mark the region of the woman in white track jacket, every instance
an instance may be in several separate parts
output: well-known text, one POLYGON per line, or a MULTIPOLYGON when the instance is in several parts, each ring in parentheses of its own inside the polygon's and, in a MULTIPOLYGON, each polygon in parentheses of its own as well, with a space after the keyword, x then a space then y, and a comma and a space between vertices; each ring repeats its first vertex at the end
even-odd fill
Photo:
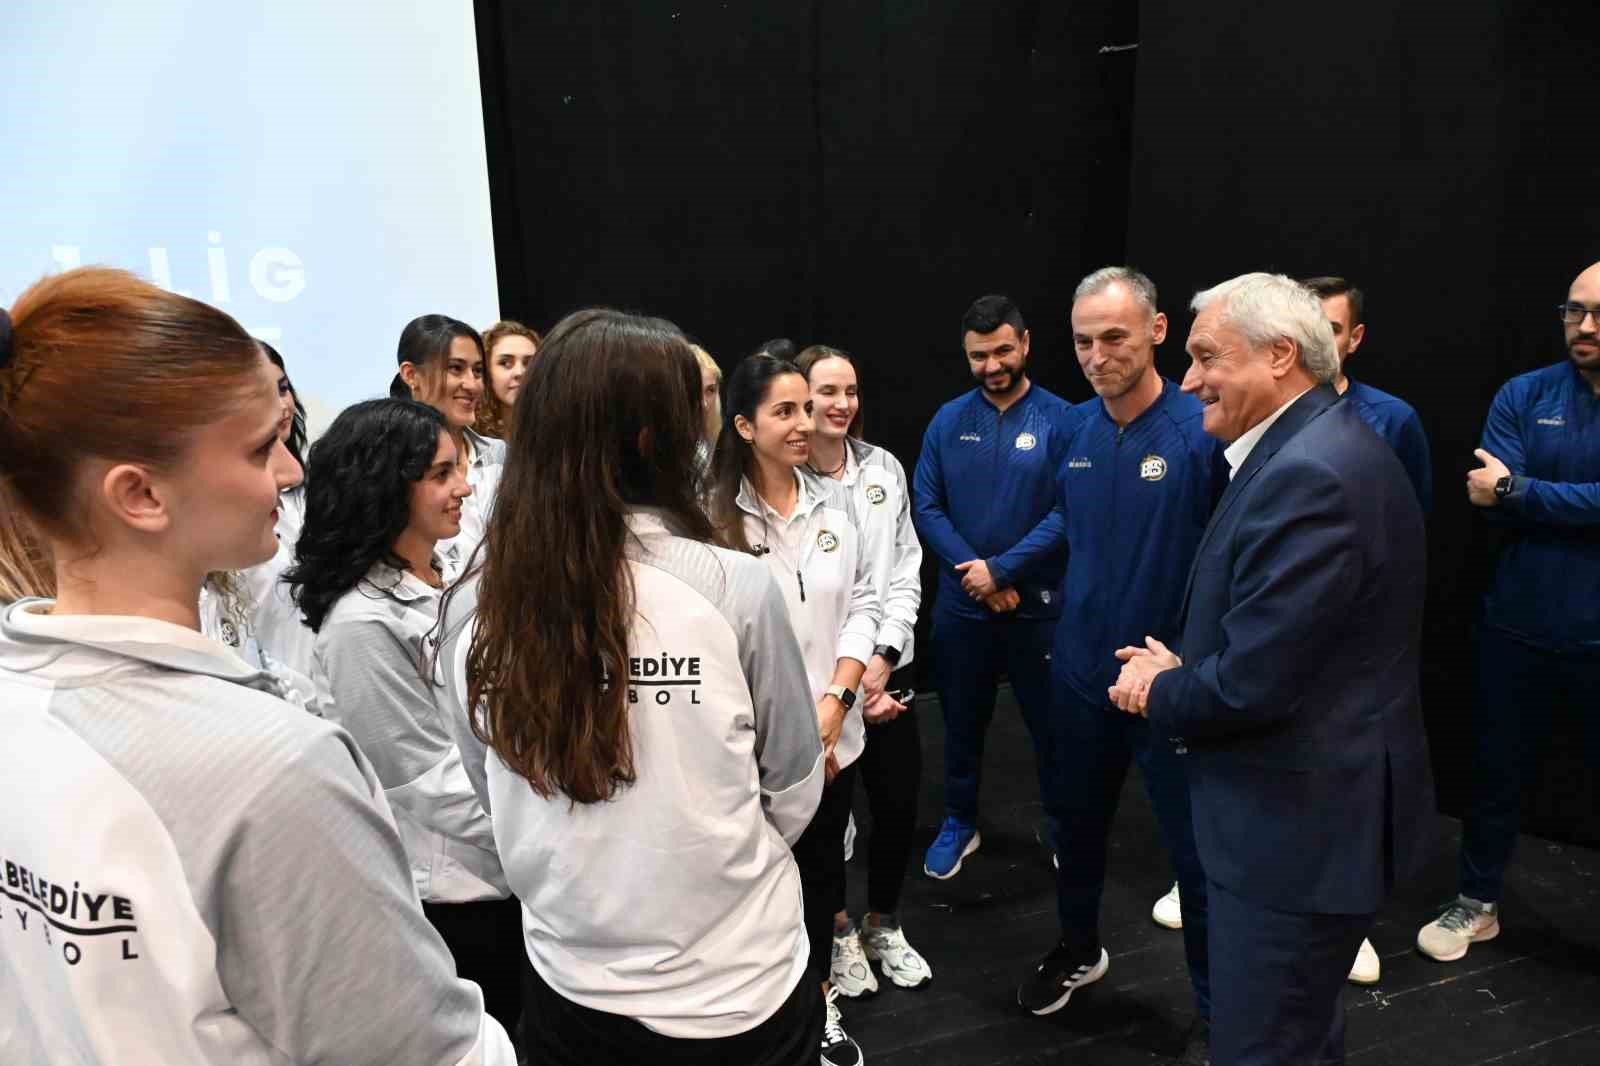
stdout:
POLYGON ((815 1063, 823 1009, 807 978, 799 877, 788 847, 812 816, 825 772, 805 669, 779 590, 758 560, 709 545, 710 528, 696 501, 695 451, 700 439, 699 369, 680 332, 659 320, 594 309, 569 315, 547 336, 519 399, 501 495, 488 529, 482 566, 446 595, 437 669, 448 679, 441 696, 492 828, 510 884, 522 899, 527 959, 523 1020, 530 1057, 543 1064, 624 1063, 785 1066, 815 1063))
POLYGON ((0 506, 20 508, 53 559, 56 599, 21 599, 0 611, 0 856, 0 1056, 8 1062, 186 1066, 280 1066, 305 1063, 511 1066, 511 1044, 421 914, 385 799, 369 764, 343 729, 284 703, 272 680, 199 632, 199 590, 207 572, 251 567, 272 554, 278 492, 300 474, 277 435, 278 409, 271 366, 242 328, 222 313, 114 270, 73 269, 35 284, 0 322, 0 506))

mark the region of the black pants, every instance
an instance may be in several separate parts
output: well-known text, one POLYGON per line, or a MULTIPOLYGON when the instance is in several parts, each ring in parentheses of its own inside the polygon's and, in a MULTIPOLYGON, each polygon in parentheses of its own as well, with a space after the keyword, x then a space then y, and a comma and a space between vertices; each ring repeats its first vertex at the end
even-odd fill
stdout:
POLYGON ((520 902, 514 896, 507 899, 465 903, 423 903, 424 913, 445 942, 455 960, 458 976, 478 984, 482 990, 486 1012, 497 1020, 515 1040, 521 1009, 520 983, 526 954, 524 945, 520 902))
POLYGON ((810 948, 808 971, 814 989, 830 975, 834 915, 845 906, 845 865, 843 851, 844 834, 850 811, 852 788, 860 759, 838 774, 824 789, 819 806, 811 822, 792 849, 802 884, 804 924, 810 948))
POLYGON ((825 1014, 823 1000, 808 973, 803 975, 777 1012, 751 1030, 733 1036, 707 1039, 672 1038, 654 1031, 628 1017, 579 1006, 550 988, 523 954, 523 1015, 526 1020, 525 1045, 532 1066, 587 1066, 601 1062, 610 1066, 723 1066, 736 1063, 746 1066, 811 1066, 817 1062, 825 1014))
MULTIPOLYGON (((912 846, 922 774, 922 753, 914 701, 897 718, 882 724, 867 723, 865 749, 857 764, 869 805, 871 823, 867 849, 868 871, 868 910, 880 914, 894 914, 898 907, 912 846)), ((890 691, 908 692, 910 668, 895 671, 887 686, 890 691)))
POLYGON ((1600 768, 1600 714, 1596 714, 1596 693, 1600 688, 1600 651, 1580 654, 1537 648, 1484 625, 1476 635, 1477 686, 1473 722, 1474 752, 1471 801, 1464 819, 1459 868, 1459 892, 1482 902, 1497 902, 1501 897, 1504 877, 1517 841, 1523 792, 1537 778, 1539 767, 1551 739, 1554 707, 1563 703, 1574 710, 1583 709, 1587 760, 1591 767, 1600 768))

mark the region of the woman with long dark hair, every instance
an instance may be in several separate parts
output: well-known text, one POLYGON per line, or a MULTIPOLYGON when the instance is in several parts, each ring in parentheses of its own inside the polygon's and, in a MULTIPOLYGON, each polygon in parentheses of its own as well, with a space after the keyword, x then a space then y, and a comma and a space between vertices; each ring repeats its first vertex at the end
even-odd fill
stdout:
MULTIPOLYGON (((0 509, 17 508, 51 568, 54 599, 22 598, 0 612, 0 698, 7 735, 0 754, 0 840, 9 889, 28 918, 0 934, 0 1016, 7 1062, 161 1063, 165 1066, 327 1062, 359 1066, 511 1064, 512 1047, 423 916, 373 768, 343 729, 286 705, 272 680, 199 632, 199 592, 209 573, 253 567, 273 554, 279 493, 301 475, 278 433, 281 414, 272 366, 246 331, 224 313, 111 269, 67 270, 31 286, 0 323, 0 509)), ((4 543, 0 558, 17 559, 18 545, 4 543)))
MULTIPOLYGON (((224 619, 243 610, 247 613, 250 636, 269 657, 298 676, 308 678, 312 671, 313 634, 302 622, 301 615, 281 578, 293 561, 293 550, 304 521, 305 483, 303 478, 280 493, 279 516, 275 531, 280 546, 271 560, 249 569, 225 585, 218 603, 224 619)), ((261 347, 276 370, 276 387, 282 413, 279 434, 290 455, 304 468, 307 433, 305 410, 289 377, 282 357, 273 346, 261 341, 261 347)), ((321 697, 314 697, 313 705, 321 703, 321 697)))
POLYGON ((511 885, 522 899, 526 955, 524 1030, 531 1059, 550 1066, 595 1062, 769 1066, 815 1064, 824 1011, 809 978, 798 874, 789 849, 815 808, 825 769, 803 661, 780 594, 759 561, 715 547, 696 495, 695 451, 700 438, 699 370, 680 332, 663 321, 602 309, 569 315, 549 333, 526 383, 504 473, 506 491, 491 518, 481 564, 449 593, 440 628, 441 707, 454 727, 468 773, 493 817, 494 835, 511 885))
POLYGON ((837 483, 805 472, 813 429, 812 402, 805 376, 794 364, 761 352, 744 359, 727 381, 724 426, 713 460, 710 511, 722 543, 761 557, 777 581, 801 644, 820 731, 828 751, 829 781, 815 817, 794 849, 802 877, 813 976, 827 1002, 828 1019, 821 1050, 824 1065, 853 1066, 861 1061, 860 1047, 844 1032, 830 977, 835 914, 845 906, 844 842, 855 763, 864 748, 864 728, 857 690, 876 644, 881 608, 861 532, 862 520, 856 499, 837 483))
POLYGON ((329 716, 349 730, 375 767, 395 814, 425 912, 451 948, 460 974, 482 985, 488 1011, 512 1029, 518 1013, 518 914, 496 855, 488 817, 473 793, 453 739, 434 708, 433 683, 423 674, 429 634, 437 623, 440 594, 453 569, 436 547, 459 532, 463 506, 471 491, 457 464, 454 441, 440 412, 413 400, 384 399, 361 402, 343 411, 310 451, 306 518, 286 580, 315 638, 313 678, 333 699, 329 716))
POLYGON ((872 823, 868 851, 868 909, 859 927, 842 910, 836 915, 831 979, 842 995, 854 997, 874 994, 879 988, 870 963, 877 962, 888 981, 911 989, 931 981, 931 967, 907 941, 896 914, 911 849, 921 782, 921 754, 912 683, 913 636, 921 597, 921 547, 911 518, 909 485, 902 465, 890 452, 861 440, 862 408, 855 359, 841 350, 816 344, 801 352, 796 364, 807 376, 815 417, 808 464, 812 472, 846 487, 855 497, 864 517, 864 551, 871 557, 883 614, 863 682, 865 746, 859 765, 861 780, 869 798, 872 823))
POLYGON ((486 374, 484 344, 480 335, 470 325, 445 315, 431 314, 412 319, 402 331, 397 350, 398 371, 389 388, 391 397, 413 399, 436 409, 444 419, 453 444, 457 465, 473 491, 462 509, 460 532, 440 547, 441 555, 452 558, 457 566, 465 566, 483 537, 486 520, 496 498, 504 455, 504 442, 483 436, 474 429, 484 392, 486 374))

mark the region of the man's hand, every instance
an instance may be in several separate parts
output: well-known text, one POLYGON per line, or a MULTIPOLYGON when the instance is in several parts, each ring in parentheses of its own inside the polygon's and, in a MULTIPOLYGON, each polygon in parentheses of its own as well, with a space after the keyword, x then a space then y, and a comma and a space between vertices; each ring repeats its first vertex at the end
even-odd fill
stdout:
POLYGON ((990 572, 987 562, 982 559, 976 559, 956 565, 955 569, 963 574, 962 582, 963 588, 972 599, 979 600, 997 591, 997 586, 990 572))
POLYGON ((1020 594, 1013 588, 1006 588, 997 591, 988 596, 982 598, 982 602, 994 613, 1004 613, 1017 609, 1020 605, 1020 594))
POLYGON ((1132 646, 1123 647, 1115 652, 1116 657, 1124 663, 1116 683, 1107 691, 1112 703, 1122 710, 1142 716, 1146 713, 1150 687, 1158 673, 1183 665, 1181 659, 1155 638, 1147 636, 1144 647, 1132 646))
POLYGON ((1500 499, 1495 492, 1496 483, 1502 478, 1511 475, 1509 469, 1498 458, 1480 447, 1474 451, 1475 457, 1484 465, 1480 468, 1469 471, 1467 475, 1467 493, 1471 504, 1480 507, 1493 507, 1499 505, 1500 499))
POLYGON ((889 678, 893 671, 893 666, 882 655, 873 654, 862 677, 861 685, 869 707, 875 697, 883 693, 889 678))

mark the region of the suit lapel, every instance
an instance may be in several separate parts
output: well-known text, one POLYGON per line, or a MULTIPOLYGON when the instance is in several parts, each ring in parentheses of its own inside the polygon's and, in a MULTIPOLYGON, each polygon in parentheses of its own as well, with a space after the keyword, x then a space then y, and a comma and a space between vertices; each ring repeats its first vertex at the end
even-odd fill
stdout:
POLYGON ((1252 450, 1242 466, 1234 475, 1216 506, 1191 564, 1180 614, 1179 632, 1187 621, 1188 609, 1198 563, 1221 520, 1249 483, 1274 455, 1305 426, 1341 399, 1331 386, 1317 386, 1302 395, 1271 426, 1252 450))

